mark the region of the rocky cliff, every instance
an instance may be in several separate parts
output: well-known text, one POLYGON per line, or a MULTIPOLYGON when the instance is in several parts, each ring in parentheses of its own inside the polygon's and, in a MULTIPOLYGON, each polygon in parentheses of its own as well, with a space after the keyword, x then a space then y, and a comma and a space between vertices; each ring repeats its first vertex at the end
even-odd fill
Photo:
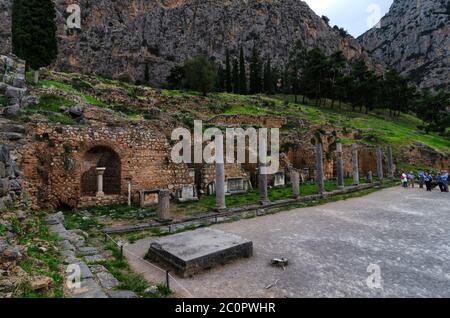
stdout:
MULTIPOLYGON (((330 53, 339 49, 351 60, 363 54, 359 44, 353 37, 342 37, 338 31, 332 29, 303 2, 296 0, 118 0, 77 0, 81 8, 81 30, 77 32, 68 32, 65 28, 66 8, 74 0, 57 0, 56 4, 58 12, 59 54, 55 67, 60 70, 102 75, 134 81, 144 81, 146 70, 153 85, 163 83, 171 67, 187 58, 202 52, 222 62, 227 48, 237 54, 239 46, 243 46, 248 55, 254 46, 258 47, 264 57, 271 56, 275 63, 280 65, 286 61, 290 48, 295 41, 299 40, 309 47, 319 47, 330 53)), ((0 0, 4 4, 13 0, 0 0)))
POLYGON ((448 89, 450 82, 450 2, 446 0, 395 0, 388 14, 382 18, 379 28, 373 28, 357 39, 373 58, 380 60, 395 68, 404 74, 410 76, 420 87, 437 89, 441 88, 448 89))

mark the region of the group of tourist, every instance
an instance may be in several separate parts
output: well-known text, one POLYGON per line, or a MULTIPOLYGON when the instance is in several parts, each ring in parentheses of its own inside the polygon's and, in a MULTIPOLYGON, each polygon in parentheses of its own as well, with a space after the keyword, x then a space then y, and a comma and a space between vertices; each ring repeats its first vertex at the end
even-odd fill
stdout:
MULTIPOLYGON (((432 191, 437 185, 441 192, 449 192, 448 181, 448 172, 443 170, 439 173, 434 174, 430 172, 419 171, 417 174, 417 180, 418 178, 420 188, 426 187, 426 191, 432 191)), ((400 179, 404 188, 410 187, 414 189, 416 181, 416 175, 412 171, 408 173, 406 172, 401 173, 400 179)))

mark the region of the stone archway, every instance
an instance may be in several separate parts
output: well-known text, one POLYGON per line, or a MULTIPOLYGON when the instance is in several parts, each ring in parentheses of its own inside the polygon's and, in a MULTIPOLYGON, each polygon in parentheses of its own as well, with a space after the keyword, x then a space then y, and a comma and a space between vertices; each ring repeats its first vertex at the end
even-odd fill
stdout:
POLYGON ((95 146, 87 151, 83 157, 81 171, 82 169, 81 182, 81 196, 95 196, 97 191, 97 176, 96 167, 105 167, 106 169, 103 176, 103 190, 105 195, 117 195, 121 193, 121 163, 119 155, 112 149, 106 146, 95 146))

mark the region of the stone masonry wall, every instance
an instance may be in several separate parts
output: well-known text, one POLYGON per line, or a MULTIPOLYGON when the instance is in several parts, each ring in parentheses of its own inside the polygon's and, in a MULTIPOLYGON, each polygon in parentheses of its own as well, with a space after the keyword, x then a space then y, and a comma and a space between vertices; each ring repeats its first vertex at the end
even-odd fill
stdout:
POLYGON ((81 178, 85 168, 85 156, 88 151, 97 147, 111 150, 116 153, 120 159, 120 194, 103 198, 100 203, 114 203, 126 201, 128 190, 128 180, 131 180, 133 195, 140 190, 167 188, 175 191, 184 184, 194 184, 194 173, 184 164, 174 165, 170 160, 169 142, 163 134, 146 123, 129 124, 125 127, 93 126, 57 126, 46 123, 37 123, 28 128, 34 132, 33 140, 22 149, 21 166, 26 183, 26 190, 29 194, 34 208, 47 208, 54 209, 61 205, 75 207, 87 199, 82 199, 81 190, 81 178))

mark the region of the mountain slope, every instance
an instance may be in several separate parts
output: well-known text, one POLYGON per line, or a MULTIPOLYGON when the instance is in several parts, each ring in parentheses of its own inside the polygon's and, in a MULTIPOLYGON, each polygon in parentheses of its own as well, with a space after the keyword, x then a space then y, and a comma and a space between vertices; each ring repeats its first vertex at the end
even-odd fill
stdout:
MULTIPOLYGON (((240 45, 244 46, 247 56, 255 45, 264 57, 271 57, 276 65, 282 65, 286 60, 291 47, 298 39, 308 47, 319 47, 330 53, 339 49, 344 51, 345 56, 349 59, 365 56, 358 42, 353 37, 342 37, 339 32, 331 28, 302 1, 294 0, 227 0, 83 0, 79 1, 82 15, 81 32, 66 32, 65 27, 65 11, 71 0, 56 1, 58 13, 59 55, 56 64, 56 69, 90 74, 100 74, 105 76, 143 82, 145 78, 150 78, 152 84, 161 84, 165 79, 171 67, 203 51, 218 61, 224 61, 226 49, 230 49, 232 54, 237 54, 240 45)), ((13 0, 0 0, 5 3, 13 0)))
POLYGON ((373 28, 358 38, 359 42, 372 57, 385 63, 395 68, 404 74, 410 76, 421 88, 449 89, 450 80, 449 76, 450 72, 450 2, 446 0, 395 0, 388 14, 382 18, 380 28, 373 28))

